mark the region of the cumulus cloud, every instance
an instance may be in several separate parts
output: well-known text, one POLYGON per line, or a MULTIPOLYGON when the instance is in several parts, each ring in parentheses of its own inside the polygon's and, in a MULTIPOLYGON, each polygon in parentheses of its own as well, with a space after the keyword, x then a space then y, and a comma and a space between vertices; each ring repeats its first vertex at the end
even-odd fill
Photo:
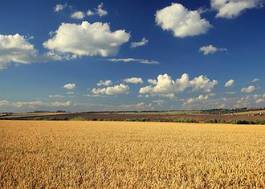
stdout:
POLYGON ((88 16, 93 16, 95 14, 92 10, 88 10, 86 14, 88 16))
POLYGON ((93 11, 89 9, 86 14, 87 16, 91 16, 98 15, 100 17, 106 16, 108 13, 108 11, 104 9, 104 5, 105 4, 101 3, 97 6, 98 7, 93 10, 95 11, 93 11))
POLYGON ((35 46, 31 44, 28 39, 27 39, 23 36, 19 34, 11 35, 1 35, 0 33, 0 69, 4 69, 5 68, 11 63, 25 64, 29 64, 33 62, 37 57, 37 50, 33 47, 35 46))
POLYGON ((9 101, 5 100, 0 100, 0 107, 7 107, 9 105, 9 101))
POLYGON ((249 86, 245 88, 242 88, 241 91, 243 93, 252 93, 256 91, 256 87, 254 86, 249 86))
POLYGON ((81 20, 85 18, 85 13, 81 11, 75 11, 77 12, 73 12, 71 15, 71 18, 76 19, 77 19, 81 20))
POLYGON ((260 98, 256 100, 256 104, 264 103, 265 101, 265 99, 264 98, 260 98))
POLYGON ((242 97, 236 101, 235 105, 233 106, 237 108, 248 107, 257 107, 257 105, 261 105, 261 103, 264 107, 265 99, 265 94, 261 95, 263 94, 256 94, 252 95, 249 95, 242 97))
POLYGON ((128 41, 131 35, 124 30, 118 30, 111 32, 109 24, 105 23, 97 22, 91 24, 84 20, 81 24, 62 23, 59 27, 54 36, 47 41, 43 43, 44 47, 50 50, 60 54, 69 54, 73 57, 92 56, 103 56, 103 57, 115 55, 119 50, 120 46, 128 41))
POLYGON ((183 100, 183 108, 186 109, 194 109, 192 110, 199 109, 210 109, 227 108, 231 109, 238 108, 246 108, 244 107, 251 108, 264 107, 265 99, 265 95, 260 94, 248 95, 247 95, 243 97, 235 97, 237 96, 229 97, 210 98, 215 95, 210 93, 202 96, 200 95, 196 97, 185 100, 186 99, 181 99, 182 102, 183 100), (208 94, 208 99, 207 97, 208 94))
POLYGON ((72 90, 76 88, 76 84, 74 83, 68 83, 64 85, 63 88, 68 90, 72 90))
POLYGON ((19 34, 11 35, 1 35, 0 33, 0 69, 4 69, 8 67, 10 63, 21 64, 25 64, 38 63, 52 61, 59 61, 64 59, 65 58, 51 51, 41 54, 39 53, 37 49, 35 49, 34 45, 28 41, 32 38, 27 38, 24 36, 19 34))
POLYGON ((140 88, 139 93, 142 94, 157 95, 169 97, 173 97, 177 94, 184 91, 189 88, 193 90, 194 91, 200 91, 205 92, 207 93, 212 91, 213 89, 218 83, 216 80, 211 80, 207 78, 208 77, 202 75, 194 78, 191 81, 188 74, 184 73, 181 77, 175 80, 172 79, 168 74, 158 75, 156 80, 152 79, 153 80, 149 80, 150 85, 140 88))
POLYGON ((192 36, 196 36, 202 34, 204 34, 212 27, 210 23, 205 19, 201 18, 201 15, 199 10, 189 10, 186 8, 181 4, 177 3, 172 3, 171 5, 162 9, 157 11, 155 17, 156 24, 162 28, 164 30, 168 31, 172 31, 175 37, 183 38, 185 37, 192 36))
POLYGON ((227 88, 233 86, 235 81, 231 79, 232 80, 228 80, 225 84, 226 89, 227 88))
POLYGON ((97 84, 97 86, 109 86, 113 84, 114 83, 110 80, 100 80, 97 84))
POLYGON ((211 0, 211 7, 217 11, 217 13, 216 17, 223 18, 228 18, 228 19, 237 17, 238 16, 244 11, 248 9, 250 9, 262 6, 263 2, 263 0, 211 0))
POLYGON ((101 3, 96 7, 98 8, 95 8, 95 11, 93 11, 89 9, 86 13, 82 11, 78 11, 74 12, 71 14, 71 18, 81 20, 85 18, 87 16, 91 16, 98 15, 100 17, 106 16, 109 13, 104 9, 104 5, 105 4, 101 3))
POLYGON ((68 5, 66 4, 57 4, 54 8, 55 13, 56 12, 59 12, 65 9, 68 5))
POLYGON ((265 102, 265 94, 261 95, 257 95, 255 96, 256 98, 255 97, 256 103, 256 104, 260 104, 265 102))
POLYGON ((185 101, 184 101, 183 105, 190 105, 196 103, 198 103, 208 100, 210 95, 207 94, 205 95, 202 94, 198 96, 193 98, 190 98, 185 101))
POLYGON ((132 84, 142 84, 143 83, 143 79, 139 77, 130 77, 132 78, 128 78, 124 79, 124 82, 132 84))
POLYGON ((148 81, 147 79, 148 83, 155 85, 157 84, 157 80, 155 79, 148 79, 148 81))
POLYGON ((142 38, 142 40, 137 42, 132 42, 131 44, 131 48, 135 48, 139 47, 144 46, 150 41, 145 38, 142 38))
POLYGON ((107 59, 111 62, 119 62, 130 63, 134 63, 149 64, 159 64, 159 62, 155 60, 142 59, 130 58, 110 58, 112 59, 107 59))
POLYGON ((130 89, 128 85, 123 84, 119 84, 117 85, 104 87, 102 88, 94 88, 91 90, 92 94, 97 95, 110 95, 108 96, 115 95, 124 94, 129 93, 129 89, 130 89))
POLYGON ((96 10, 97 15, 99 15, 101 17, 106 16, 108 14, 107 10, 104 10, 104 4, 102 3, 100 3, 96 9, 95 12, 96 10))
POLYGON ((196 77, 192 80, 190 82, 191 86, 193 90, 199 90, 205 92, 211 92, 212 90, 218 83, 216 80, 212 80, 212 81, 205 76, 203 75, 199 75, 201 76, 196 77))
POLYGON ((224 52, 228 50, 225 48, 218 48, 210 44, 211 45, 203 46, 198 50, 205 55, 216 54, 214 53, 220 52, 224 52))

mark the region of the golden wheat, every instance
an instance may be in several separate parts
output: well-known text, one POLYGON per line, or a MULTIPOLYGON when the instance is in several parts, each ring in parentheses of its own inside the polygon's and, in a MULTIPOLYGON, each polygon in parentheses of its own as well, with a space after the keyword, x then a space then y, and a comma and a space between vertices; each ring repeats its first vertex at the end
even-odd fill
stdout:
POLYGON ((265 126, 244 126, 171 123, 140 123, 118 122, 87 122, 83 121, 63 122, 31 121, 0 121, 0 188, 265 188, 265 126))

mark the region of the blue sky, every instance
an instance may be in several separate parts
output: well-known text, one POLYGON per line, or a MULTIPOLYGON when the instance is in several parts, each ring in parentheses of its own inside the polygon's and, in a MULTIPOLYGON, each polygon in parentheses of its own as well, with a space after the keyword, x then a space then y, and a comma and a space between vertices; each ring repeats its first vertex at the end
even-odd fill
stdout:
POLYGON ((44 0, 34 1, 2 0, 0 10, 0 111, 63 110, 74 111, 123 110, 157 110, 180 109, 232 108, 241 107, 265 107, 264 72, 265 26, 261 20, 265 20, 264 0, 238 0, 168 1, 150 1, 130 0, 94 1, 78 0, 68 1, 44 0))

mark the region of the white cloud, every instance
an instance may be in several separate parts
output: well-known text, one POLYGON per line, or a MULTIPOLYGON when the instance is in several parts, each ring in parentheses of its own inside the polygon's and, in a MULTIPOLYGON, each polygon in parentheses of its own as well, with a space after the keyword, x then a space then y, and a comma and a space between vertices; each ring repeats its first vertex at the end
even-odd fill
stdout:
POLYGON ((10 108, 27 109, 34 109, 41 108, 64 107, 68 107, 72 105, 71 101, 62 101, 46 102, 38 100, 32 101, 16 101, 12 102, 7 100, 0 100, 0 107, 5 108, 10 108))
POLYGON ((81 11, 77 11, 71 14, 71 18, 76 19, 77 19, 81 20, 85 18, 85 13, 81 11))
POLYGON ((54 8, 55 13, 56 12, 59 12, 63 10, 67 7, 67 4, 57 4, 54 8))
POLYGON ((143 79, 139 77, 130 77, 132 78, 128 78, 124 79, 124 82, 132 84, 142 84, 143 83, 143 79))
MULTIPOLYGON (((97 15, 101 17, 106 16, 108 14, 107 10, 104 9, 104 5, 105 4, 101 3, 97 6, 97 8, 93 9, 96 11, 93 11, 89 9, 88 9, 86 13, 85 13, 82 11, 78 11, 74 12, 71 14, 71 18, 76 19, 82 20, 83 19, 87 16, 92 16, 97 15)), ((60 11, 59 9, 61 9, 63 5, 59 5, 58 7, 59 12, 60 11)), ((63 10, 65 8, 64 6, 63 10)), ((67 6, 66 4, 65 6, 67 6)), ((57 10, 56 12, 58 12, 57 10)))
POLYGON ((70 101, 54 101, 56 102, 52 102, 51 101, 50 106, 57 107, 68 107, 72 105, 72 102, 70 101))
POLYGON ((263 2, 263 0, 211 0, 211 7, 217 11, 217 13, 216 17, 223 18, 228 18, 228 19, 237 17, 238 16, 244 11, 248 9, 250 9, 262 6, 263 2))
POLYGON ((142 40, 137 42, 132 42, 131 44, 131 48, 135 48, 139 47, 144 46, 150 41, 145 38, 142 38, 142 40))
POLYGON ((101 3, 97 6, 98 7, 93 10, 95 11, 93 11, 89 9, 86 14, 88 16, 92 16, 97 15, 101 17, 106 16, 108 14, 107 10, 104 10, 104 5, 105 4, 101 3))
POLYGON ((97 86, 108 86, 112 85, 113 82, 110 80, 100 80, 97 84, 97 86))
POLYGON ((11 63, 20 64, 27 64, 44 62, 51 61, 58 61, 62 60, 62 57, 53 53, 54 52, 48 52, 43 54, 39 54, 39 52, 35 49, 34 45, 29 42, 30 38, 26 38, 26 37, 19 34, 11 35, 1 35, 0 33, 0 70, 3 69, 7 68, 11 63))
POLYGON ((227 88, 233 86, 235 81, 231 79, 232 80, 228 80, 225 84, 226 89, 227 88))
POLYGON ((155 85, 157 84, 157 80, 155 79, 148 79, 148 83, 155 85))
POLYGON ((256 87, 254 86, 249 86, 245 88, 242 88, 241 91, 243 93, 252 93, 256 91, 256 87))
POLYGON ((88 10, 87 12, 87 16, 93 16, 95 14, 92 10, 88 10))
POLYGON ((162 75, 158 75, 157 79, 155 80, 149 80, 150 85, 140 88, 139 93, 142 94, 157 95, 169 97, 173 97, 177 94, 184 91, 189 88, 190 88, 195 91, 211 92, 212 90, 218 83, 216 80, 212 80, 212 81, 205 76, 202 75, 194 78, 191 81, 188 74, 184 73, 181 77, 175 80, 174 80, 167 74, 162 75))
POLYGON ((209 99, 209 95, 204 95, 202 94, 194 98, 190 98, 186 100, 183 104, 184 105, 190 105, 195 103, 199 103, 205 101, 209 99))
POLYGON ((36 108, 36 107, 44 105, 45 104, 41 101, 40 101, 36 100, 38 101, 19 101, 12 104, 12 105, 18 107, 16 108, 21 108, 26 106, 27 107, 32 108, 36 108))
POLYGON ((37 57, 37 51, 31 43, 23 36, 19 34, 11 35, 1 35, 0 33, 0 69, 3 69, 7 67, 9 63, 29 64, 33 62, 37 57))
POLYGON ((227 108, 231 109, 238 108, 245 108, 243 107, 251 108, 264 107, 265 99, 265 95, 257 94, 251 95, 247 95, 243 97, 234 97, 236 96, 230 97, 210 98, 211 97, 215 95, 210 93, 206 95, 201 96, 201 95, 196 97, 185 100, 186 99, 181 99, 182 102, 183 100, 183 108, 188 109, 210 109, 227 108), (208 99, 207 100, 207 95, 208 95, 208 99))
POLYGON ((64 85, 63 88, 68 90, 72 90, 76 88, 76 84, 74 83, 68 83, 64 85))
POLYGON ((244 104, 244 106, 253 107, 256 105, 254 104, 259 104, 257 105, 265 103, 265 94, 261 95, 263 94, 253 94, 255 95, 250 95, 240 98, 237 102, 237 106, 240 106, 240 102, 242 107, 242 104, 244 104))
POLYGON ((106 23, 102 23, 98 22, 91 24, 84 20, 81 24, 62 23, 56 32, 54 36, 47 41, 43 43, 44 47, 52 51, 59 53, 72 55, 73 57, 90 56, 102 56, 104 57, 114 55, 119 51, 120 46, 128 41, 131 35, 124 30, 117 30, 113 32, 110 31, 110 26, 106 23))
POLYGON ((4 107, 9 105, 9 101, 5 100, 0 100, 0 107, 4 107))
POLYGON ((216 54, 214 53, 220 52, 224 52, 228 50, 225 48, 218 48, 210 44, 211 45, 206 46, 202 46, 199 50, 201 52, 205 55, 216 54))
POLYGON ((106 10, 105 11, 103 6, 105 5, 102 3, 100 3, 97 8, 96 10, 95 8, 96 13, 101 17, 106 16, 108 13, 106 10))
POLYGON ((216 80, 212 80, 212 81, 205 76, 201 75, 197 77, 196 77, 192 80, 190 82, 191 86, 193 90, 199 90, 205 92, 211 92, 212 90, 218 83, 216 80))
POLYGON ((190 36, 196 36, 202 34, 204 34, 212 27, 210 23, 205 19, 201 18, 200 11, 198 10, 189 10, 182 5, 183 4, 176 3, 172 3, 171 5, 162 9, 157 11, 155 16, 156 22, 156 24, 160 26, 163 30, 172 31, 175 37, 179 37, 182 38, 190 36))
POLYGON ((256 100, 256 104, 264 103, 265 101, 265 99, 264 98, 260 98, 256 100))
POLYGON ((91 94, 98 95, 116 95, 129 93, 129 89, 130 89, 128 85, 122 84, 117 84, 119 85, 110 86, 102 88, 93 88, 91 92, 93 93, 91 94))
POLYGON ((256 106, 261 104, 265 105, 263 104, 265 101, 265 95, 257 94, 253 94, 255 95, 249 95, 242 97, 236 101, 235 106, 235 107, 239 108, 237 107, 258 107, 256 106))
POLYGON ((63 95, 55 94, 54 95, 50 95, 47 97, 52 98, 64 98, 64 96, 63 95))
POLYGON ((265 94, 261 95, 257 95, 256 99, 255 97, 256 103, 256 104, 260 104, 265 102, 265 94))
POLYGON ((0 103, 0 107, 8 108, 9 107, 21 108, 25 107, 30 108, 35 108, 39 106, 42 106, 44 103, 41 101, 19 101, 13 102, 6 100, 1 100, 0 103))
POLYGON ((259 81, 261 80, 259 78, 255 78, 250 82, 255 83, 259 81))
POLYGON ((143 59, 129 58, 111 58, 113 59, 108 59, 109 61, 114 62, 120 62, 129 63, 136 62, 134 63, 149 64, 159 64, 159 62, 154 60, 143 59))
POLYGON ((140 111, 148 111, 153 110, 155 109, 154 105, 156 104, 152 103, 138 102, 140 103, 132 104, 125 104, 118 106, 118 109, 121 110, 126 110, 133 111, 131 110, 140 111))

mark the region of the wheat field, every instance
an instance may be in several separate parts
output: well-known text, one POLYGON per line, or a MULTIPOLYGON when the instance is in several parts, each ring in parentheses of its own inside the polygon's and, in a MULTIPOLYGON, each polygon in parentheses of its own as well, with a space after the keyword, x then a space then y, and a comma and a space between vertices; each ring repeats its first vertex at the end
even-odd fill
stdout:
POLYGON ((44 121, 0 121, 0 188, 265 188, 265 126, 244 126, 201 124, 171 123, 110 122, 97 122, 75 121, 60 122, 44 121))

